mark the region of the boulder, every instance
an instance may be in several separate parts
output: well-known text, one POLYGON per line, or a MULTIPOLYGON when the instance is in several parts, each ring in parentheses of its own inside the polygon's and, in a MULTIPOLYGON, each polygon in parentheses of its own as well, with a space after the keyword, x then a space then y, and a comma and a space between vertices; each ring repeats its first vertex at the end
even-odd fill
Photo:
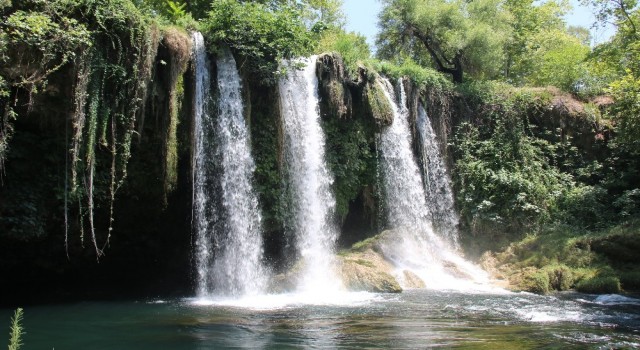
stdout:
POLYGON ((393 275, 393 266, 382 257, 382 255, 368 248, 363 251, 352 251, 340 256, 340 273, 343 283, 349 290, 356 291, 362 291, 386 293, 397 293, 402 291, 401 286, 393 275))

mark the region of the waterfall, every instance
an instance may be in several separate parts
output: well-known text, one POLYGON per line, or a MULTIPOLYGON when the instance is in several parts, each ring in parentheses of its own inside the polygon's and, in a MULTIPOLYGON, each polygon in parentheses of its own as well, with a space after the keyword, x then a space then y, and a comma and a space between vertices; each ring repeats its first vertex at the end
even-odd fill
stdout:
POLYGON ((262 262, 261 218, 257 196, 252 187, 252 178, 255 166, 251 154, 249 131, 244 117, 241 93, 241 82, 234 59, 229 50, 223 50, 217 61, 219 97, 217 112, 212 114, 208 63, 201 33, 193 33, 196 84, 194 101, 195 116, 194 135, 195 139, 193 169, 194 216, 196 236, 196 258, 198 277, 198 297, 206 297, 214 295, 235 297, 260 293, 266 285, 266 272, 262 262))
POLYGON ((402 80, 398 81, 400 96, 396 102, 393 86, 385 79, 377 79, 392 106, 394 118, 392 124, 381 131, 377 138, 377 144, 384 192, 387 227, 394 230, 394 236, 386 239, 382 247, 384 255, 391 260, 397 268, 397 276, 402 285, 404 278, 403 271, 408 270, 415 273, 425 281, 427 286, 445 288, 458 286, 458 277, 464 275, 476 279, 486 279, 486 274, 457 255, 449 242, 440 234, 435 234, 431 220, 434 210, 431 202, 427 202, 427 195, 418 165, 412 151, 408 118, 407 100, 402 80))
POLYGON ((416 125, 419 137, 422 163, 422 172, 427 201, 431 207, 431 220, 434 226, 435 231, 438 232, 456 247, 458 246, 457 237, 457 230, 459 219, 454 207, 454 200, 450 178, 441 155, 436 136, 426 112, 422 104, 419 104, 416 125))
POLYGON ((324 150, 325 142, 320 120, 318 101, 318 82, 315 71, 316 56, 301 61, 305 66, 303 70, 298 70, 290 65, 286 76, 279 80, 280 101, 284 135, 284 158, 288 184, 290 188, 291 222, 287 224, 287 229, 295 235, 296 246, 300 255, 303 270, 299 287, 303 291, 311 291, 318 292, 338 289, 339 285, 334 270, 334 248, 338 233, 333 221, 336 200, 331 192, 332 177, 325 162, 324 150))

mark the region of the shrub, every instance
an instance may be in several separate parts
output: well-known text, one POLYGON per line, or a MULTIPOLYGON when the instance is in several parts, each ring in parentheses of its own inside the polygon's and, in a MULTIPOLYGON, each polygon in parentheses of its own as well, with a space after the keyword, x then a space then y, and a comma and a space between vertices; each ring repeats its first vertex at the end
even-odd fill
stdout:
POLYGON ((625 271, 620 274, 620 279, 621 285, 625 290, 629 290, 636 291, 640 290, 640 271, 634 270, 630 271, 625 271))
POLYGON ((452 89, 453 85, 449 79, 443 74, 433 69, 423 67, 411 60, 406 60, 400 65, 396 65, 387 61, 375 61, 371 60, 368 63, 374 70, 394 79, 405 76, 410 78, 415 83, 420 86, 425 86, 435 88, 446 91, 452 89))
POLYGON ((349 74, 353 75, 357 70, 359 62, 370 58, 370 49, 365 37, 359 34, 353 32, 349 33, 341 31, 325 31, 322 36, 316 47, 316 52, 337 52, 342 58, 346 69, 349 74))
POLYGON ((570 268, 565 265, 552 265, 545 268, 546 271, 549 278, 549 283, 551 288, 555 290, 562 291, 568 290, 573 286, 574 280, 574 276, 573 272, 570 268))
POLYGON ((549 275, 547 272, 536 269, 530 269, 532 270, 525 271, 523 277, 522 286, 525 290, 533 293, 542 294, 547 294, 550 290, 550 284, 549 275))
POLYGON ((274 8, 261 3, 249 2, 240 2, 233 0, 214 0, 211 6, 211 10, 204 24, 205 33, 210 42, 214 44, 213 51, 220 45, 226 45, 246 59, 245 65, 251 73, 256 74, 258 79, 266 84, 274 84, 277 80, 277 74, 280 61, 308 54, 311 50, 312 45, 310 32, 306 28, 301 17, 301 11, 293 5, 280 5, 274 8))
POLYGON ((621 286, 619 278, 614 276, 597 276, 592 278, 581 281, 577 283, 576 288, 579 292, 596 294, 617 293, 621 292, 621 286))

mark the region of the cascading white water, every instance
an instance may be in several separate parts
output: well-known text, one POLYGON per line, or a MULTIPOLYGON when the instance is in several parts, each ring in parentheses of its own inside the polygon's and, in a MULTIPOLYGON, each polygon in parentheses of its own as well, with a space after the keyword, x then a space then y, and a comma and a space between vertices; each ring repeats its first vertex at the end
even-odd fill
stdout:
POLYGON ((457 229, 459 222, 459 218, 454 207, 454 200, 450 178, 443 161, 436 136, 426 112, 425 108, 419 103, 416 125, 420 142, 424 186, 426 193, 427 202, 430 206, 431 220, 435 230, 437 232, 444 237, 456 247, 458 246, 457 237, 457 229))
POLYGON ((395 230, 395 236, 386 239, 383 245, 383 253, 395 264, 399 281, 403 283, 404 277, 403 270, 411 270, 425 281, 428 287, 437 288, 456 288, 461 286, 454 275, 464 274, 477 280, 486 280, 486 274, 457 255, 449 243, 434 231, 431 221, 431 203, 428 203, 419 168, 412 152, 408 120, 409 114, 402 80, 399 81, 400 99, 396 101, 393 87, 387 79, 377 79, 392 106, 394 118, 392 124, 384 129, 378 136, 377 143, 379 153, 387 218, 387 227, 395 230))
POLYGON ((262 292, 266 284, 266 271, 261 261, 263 254, 261 231, 261 219, 257 197, 252 187, 252 178, 255 166, 251 154, 249 131, 244 117, 241 93, 241 83, 234 58, 228 50, 223 50, 222 55, 217 59, 219 96, 217 116, 213 117, 209 107, 211 102, 208 65, 201 33, 193 33, 196 83, 195 94, 195 140, 193 169, 194 177, 194 216, 196 232, 196 255, 198 275, 198 297, 208 297, 213 295, 238 297, 262 292))
POLYGON ((195 78, 194 101, 194 125, 193 129, 194 137, 192 166, 193 204, 192 224, 195 235, 197 278, 197 296, 202 297, 207 296, 213 288, 213 280, 209 268, 213 262, 213 227, 217 219, 217 211, 215 206, 213 186, 208 185, 212 182, 210 178, 214 170, 212 164, 209 160, 214 159, 214 149, 211 139, 207 136, 213 134, 213 128, 209 116, 210 98, 210 80, 208 67, 209 63, 205 52, 204 41, 201 33, 196 32, 192 33, 195 78))
POLYGON ((304 271, 299 286, 300 291, 312 291, 316 293, 338 289, 340 284, 335 276, 334 267, 334 248, 338 233, 333 221, 335 206, 335 200, 331 191, 332 177, 325 162, 324 155, 325 140, 320 121, 318 101, 318 82, 315 71, 316 56, 301 61, 306 67, 302 70, 298 70, 291 65, 286 76, 279 80, 280 101, 284 135, 284 158, 290 190, 292 222, 286 224, 295 236, 297 249, 301 257, 304 271))

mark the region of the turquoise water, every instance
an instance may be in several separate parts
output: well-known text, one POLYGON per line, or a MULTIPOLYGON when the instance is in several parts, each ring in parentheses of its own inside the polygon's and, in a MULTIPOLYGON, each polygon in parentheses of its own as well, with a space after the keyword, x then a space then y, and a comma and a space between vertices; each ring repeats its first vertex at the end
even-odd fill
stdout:
MULTIPOLYGON (((191 299, 126 302, 87 302, 71 304, 26 307, 24 321, 25 333, 23 350, 36 349, 257 349, 295 349, 318 348, 362 349, 381 348, 427 348, 432 347, 482 349, 583 349, 640 348, 640 300, 613 296, 598 297, 580 294, 562 294, 554 296, 540 296, 524 293, 466 293, 446 291, 414 290, 395 295, 367 294, 346 294, 317 305, 309 304, 310 300, 291 295, 284 295, 244 301, 199 301, 191 299)), ((0 346, 6 346, 11 310, 0 310, 0 318, 6 325, 0 337, 0 346)))

